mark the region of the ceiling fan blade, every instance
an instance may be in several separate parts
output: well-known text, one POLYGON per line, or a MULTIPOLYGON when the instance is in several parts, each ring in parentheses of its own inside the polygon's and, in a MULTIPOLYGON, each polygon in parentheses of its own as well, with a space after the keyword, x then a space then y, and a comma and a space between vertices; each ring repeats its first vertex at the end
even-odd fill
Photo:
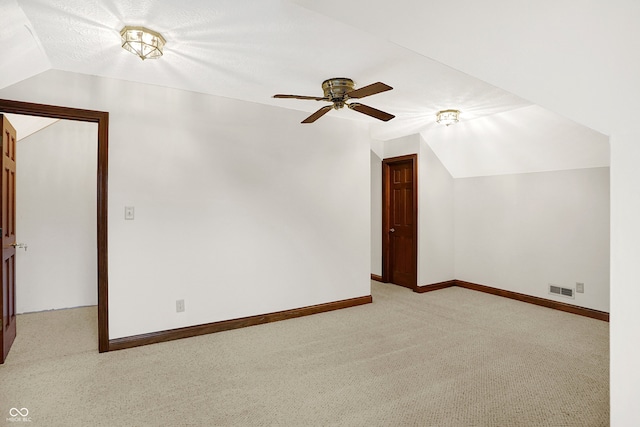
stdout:
POLYGON ((392 87, 385 84, 381 82, 377 82, 349 92, 347 94, 349 98, 361 98, 383 92, 394 89, 392 87))
POLYGON ((303 121, 300 123, 312 123, 324 115, 328 112, 333 108, 333 105, 328 105, 321 108, 314 113, 303 121))
POLYGON ((385 112, 360 103, 347 104, 349 108, 359 112, 370 116, 383 121, 388 121, 394 118, 395 116, 391 114, 385 112))
POLYGON ((298 95, 293 95, 277 94, 272 97, 274 98, 288 98, 306 100, 314 100, 318 101, 322 100, 326 100, 328 101, 329 99, 325 97, 302 96, 298 95))

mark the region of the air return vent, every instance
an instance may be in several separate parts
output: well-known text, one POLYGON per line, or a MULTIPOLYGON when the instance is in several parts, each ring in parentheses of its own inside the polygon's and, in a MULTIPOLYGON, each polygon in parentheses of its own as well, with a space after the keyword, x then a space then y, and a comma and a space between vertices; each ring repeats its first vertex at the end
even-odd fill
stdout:
POLYGON ((570 288, 566 288, 550 284, 549 285, 549 293, 555 295, 564 296, 562 297, 574 298, 574 290, 570 288))

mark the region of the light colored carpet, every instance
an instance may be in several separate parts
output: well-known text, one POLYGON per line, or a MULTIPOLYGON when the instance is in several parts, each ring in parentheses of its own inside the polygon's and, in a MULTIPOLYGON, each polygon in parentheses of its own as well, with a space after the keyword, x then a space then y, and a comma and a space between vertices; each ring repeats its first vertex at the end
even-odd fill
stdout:
POLYGON ((372 282, 373 304, 274 323, 104 354, 97 354, 96 307, 19 315, 18 336, 5 365, 0 366, 0 426, 13 408, 28 408, 32 426, 390 426, 609 426, 609 338, 608 323, 461 288, 450 288, 420 295, 400 287, 372 282))

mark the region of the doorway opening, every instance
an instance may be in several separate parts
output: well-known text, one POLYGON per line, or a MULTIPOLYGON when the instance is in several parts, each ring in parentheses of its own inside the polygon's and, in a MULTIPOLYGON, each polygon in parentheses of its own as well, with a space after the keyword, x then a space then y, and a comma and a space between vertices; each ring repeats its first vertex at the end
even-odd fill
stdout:
POLYGON ((98 349, 100 353, 109 351, 108 286, 108 244, 107 221, 108 157, 108 133, 109 113, 105 112, 31 103, 0 99, 0 112, 7 113, 94 123, 98 125, 97 134, 97 202, 96 206, 97 222, 97 289, 98 317, 98 349))

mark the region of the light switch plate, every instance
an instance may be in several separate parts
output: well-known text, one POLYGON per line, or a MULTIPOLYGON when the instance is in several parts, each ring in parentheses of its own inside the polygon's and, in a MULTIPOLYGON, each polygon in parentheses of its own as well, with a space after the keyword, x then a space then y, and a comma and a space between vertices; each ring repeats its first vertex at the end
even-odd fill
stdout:
POLYGON ((125 220, 133 220, 135 215, 134 208, 133 206, 125 206, 125 220))

